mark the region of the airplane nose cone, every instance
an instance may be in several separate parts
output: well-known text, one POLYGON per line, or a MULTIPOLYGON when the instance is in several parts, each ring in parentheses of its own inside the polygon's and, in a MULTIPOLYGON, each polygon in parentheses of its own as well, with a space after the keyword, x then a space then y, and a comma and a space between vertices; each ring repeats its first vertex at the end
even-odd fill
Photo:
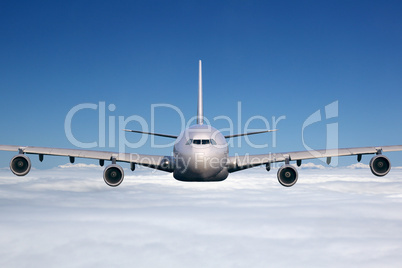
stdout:
POLYGON ((226 159, 223 154, 216 154, 216 152, 211 152, 207 150, 199 150, 186 154, 182 154, 175 160, 179 163, 179 169, 182 175, 190 180, 199 181, 204 181, 214 177, 219 174, 226 165, 226 159))
POLYGON ((207 154, 202 152, 198 152, 193 155, 193 159, 188 163, 190 163, 188 167, 189 171, 203 178, 206 178, 214 176, 219 172, 222 168, 220 164, 221 162, 221 158, 215 155, 207 154))

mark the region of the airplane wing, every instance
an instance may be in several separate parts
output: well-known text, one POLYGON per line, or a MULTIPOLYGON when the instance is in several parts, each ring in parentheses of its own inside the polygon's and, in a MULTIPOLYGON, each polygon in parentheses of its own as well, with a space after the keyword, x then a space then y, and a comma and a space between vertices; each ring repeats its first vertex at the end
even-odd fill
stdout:
POLYGON ((228 171, 233 172, 249 168, 256 166, 278 162, 282 162, 297 161, 298 166, 300 166, 302 160, 308 159, 323 158, 327 158, 327 163, 329 164, 332 157, 356 155, 359 162, 362 155, 369 154, 380 154, 383 152, 402 151, 402 145, 394 145, 392 146, 361 147, 353 148, 333 149, 325 150, 303 151, 292 152, 278 153, 255 155, 251 155, 235 156, 229 157, 228 162, 228 171))
POLYGON ((112 152, 91 150, 73 149, 54 148, 46 147, 23 146, 9 145, 0 145, 0 151, 15 151, 20 153, 18 154, 34 154, 38 155, 41 162, 45 155, 62 156, 69 157, 71 163, 73 163, 75 158, 81 158, 98 159, 101 166, 103 166, 105 160, 115 162, 125 162, 142 165, 164 171, 171 172, 173 171, 169 164, 171 161, 171 156, 164 156, 150 155, 126 153, 116 153, 112 152))

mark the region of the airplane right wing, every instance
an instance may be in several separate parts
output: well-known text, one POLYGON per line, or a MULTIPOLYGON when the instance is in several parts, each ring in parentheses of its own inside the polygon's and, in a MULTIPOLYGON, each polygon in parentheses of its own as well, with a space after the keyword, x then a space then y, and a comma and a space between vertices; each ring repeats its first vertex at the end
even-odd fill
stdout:
POLYGON ((333 157, 357 155, 357 161, 360 162, 362 155, 371 154, 377 154, 370 160, 370 167, 373 174, 377 176, 383 176, 387 174, 391 167, 390 161, 386 156, 382 155, 382 152, 402 151, 402 145, 394 145, 390 146, 361 147, 351 148, 336 149, 320 150, 303 151, 278 153, 255 155, 251 155, 233 156, 228 158, 227 166, 230 173, 265 164, 268 171, 270 170, 270 163, 285 162, 285 165, 278 170, 278 179, 281 184, 288 187, 295 184, 298 176, 296 168, 295 168, 288 163, 291 161, 295 161, 299 167, 303 159, 327 158, 327 164, 330 164, 332 156, 333 157))
POLYGON ((358 160, 361 159, 361 155, 370 154, 375 154, 383 152, 402 151, 402 145, 393 145, 391 146, 363 147, 336 149, 320 150, 302 151, 279 153, 266 154, 256 155, 251 155, 233 156, 228 158, 228 164, 229 172, 233 172, 265 164, 279 162, 285 162, 287 158, 290 161, 299 161, 307 159, 323 158, 327 158, 328 162, 329 162, 328 158, 334 157, 356 155, 358 156, 358 160))

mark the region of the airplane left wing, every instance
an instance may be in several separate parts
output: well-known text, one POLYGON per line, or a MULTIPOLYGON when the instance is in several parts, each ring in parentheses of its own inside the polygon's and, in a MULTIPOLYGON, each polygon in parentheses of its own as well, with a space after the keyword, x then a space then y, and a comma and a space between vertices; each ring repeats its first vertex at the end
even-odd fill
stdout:
POLYGON ((10 166, 11 170, 15 175, 22 176, 26 175, 30 171, 31 165, 30 159, 24 154, 34 154, 39 155, 39 160, 43 162, 44 155, 63 156, 69 157, 70 162, 74 164, 75 158, 86 158, 99 160, 99 164, 103 166, 105 161, 111 161, 111 165, 106 167, 104 173, 104 179, 107 184, 111 186, 118 186, 122 181, 124 177, 123 169, 115 162, 126 162, 131 164, 131 169, 135 170, 135 164, 141 165, 167 172, 173 172, 173 161, 172 156, 165 156, 124 153, 119 153, 103 151, 90 150, 74 149, 53 148, 47 147, 22 146, 10 145, 0 145, 0 151, 15 151, 19 153, 11 159, 10 166))
POLYGON ((125 162, 137 164, 159 169, 170 172, 166 169, 160 167, 165 165, 166 163, 161 160, 166 160, 166 158, 170 158, 170 156, 164 156, 150 155, 126 153, 116 153, 112 152, 91 150, 73 149, 54 148, 48 147, 20 146, 10 145, 0 145, 0 150, 5 151, 18 151, 19 153, 34 154, 38 154, 42 160, 44 155, 63 156, 70 157, 70 162, 74 162, 74 158, 85 158, 96 159, 106 161, 115 159, 115 161, 120 162, 125 162))
POLYGON ((291 186, 295 184, 297 180, 297 171, 293 166, 289 165, 289 161, 295 161, 299 167, 303 159, 327 158, 327 164, 331 163, 331 157, 357 155, 357 161, 360 162, 362 155, 371 154, 377 154, 370 160, 370 167, 373 174, 379 176, 383 176, 387 174, 391 167, 390 160, 385 156, 381 152, 402 151, 402 145, 393 145, 391 146, 361 147, 352 148, 334 149, 323 150, 303 151, 254 155, 233 156, 228 158, 228 172, 234 172, 261 165, 266 165, 266 168, 269 172, 271 163, 281 162, 285 162, 285 165, 278 170, 278 179, 281 184, 285 186, 291 186))

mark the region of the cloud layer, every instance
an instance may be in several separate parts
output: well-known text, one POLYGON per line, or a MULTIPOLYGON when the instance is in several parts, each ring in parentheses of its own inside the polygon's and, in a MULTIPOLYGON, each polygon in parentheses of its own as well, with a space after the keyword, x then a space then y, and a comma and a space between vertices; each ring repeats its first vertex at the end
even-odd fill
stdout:
POLYGON ((284 188, 277 183, 275 170, 268 173, 262 167, 231 174, 226 181, 218 183, 186 183, 175 181, 170 174, 140 168, 134 172, 127 170, 125 181, 117 188, 108 187, 102 180, 102 168, 89 165, 67 165, 48 170, 34 170, 26 177, 16 177, 8 170, 0 169, 0 230, 0 266, 5 267, 28 267, 41 265, 63 267, 226 267, 265 267, 269 266, 326 267, 396 267, 402 262, 402 231, 402 170, 394 169, 385 177, 379 178, 372 175, 369 169, 328 168, 300 169, 298 182, 293 188, 284 188))

